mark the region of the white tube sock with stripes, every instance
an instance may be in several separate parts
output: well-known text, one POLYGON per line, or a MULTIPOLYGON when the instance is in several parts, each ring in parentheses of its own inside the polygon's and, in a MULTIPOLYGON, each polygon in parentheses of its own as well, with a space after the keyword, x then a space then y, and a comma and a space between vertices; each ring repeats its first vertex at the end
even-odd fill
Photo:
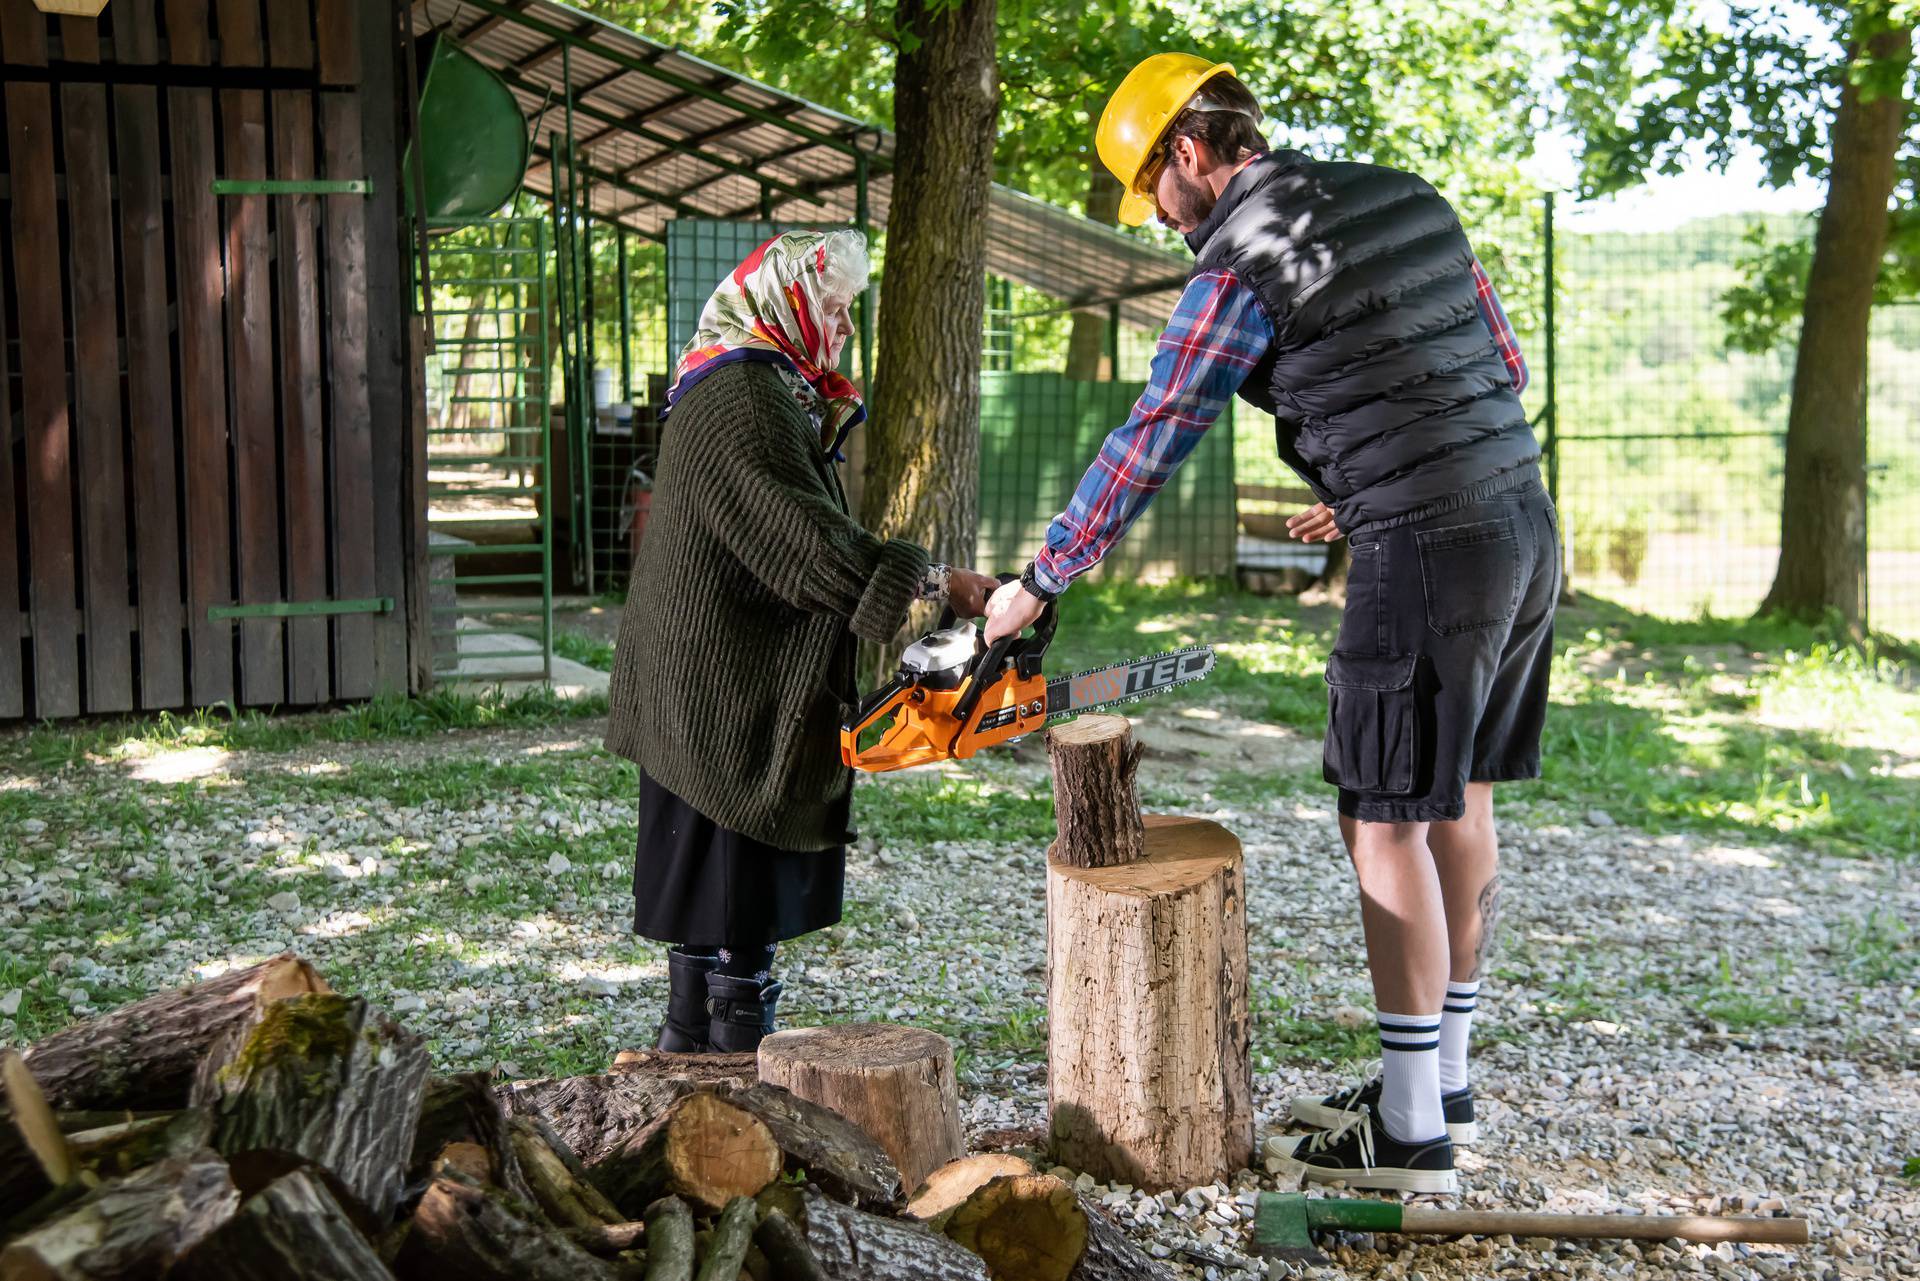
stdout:
POLYGON ((1439 1076, 1441 1093, 1448 1096, 1468 1087, 1467 1058, 1470 1029, 1480 987, 1480 980, 1465 982, 1451 981, 1448 986, 1440 1022, 1439 1043, 1439 1076))
POLYGON ((1447 1134, 1440 1101, 1439 1062, 1440 1015, 1411 1015, 1380 1012, 1377 1017, 1383 1064, 1382 1122, 1390 1137, 1404 1143, 1423 1143, 1447 1134))

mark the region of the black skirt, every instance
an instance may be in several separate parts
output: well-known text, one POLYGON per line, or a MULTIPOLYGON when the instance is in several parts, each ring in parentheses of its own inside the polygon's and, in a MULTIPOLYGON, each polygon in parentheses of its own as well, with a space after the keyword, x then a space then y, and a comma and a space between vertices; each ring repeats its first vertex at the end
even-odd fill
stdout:
MULTIPOLYGON (((641 772, 634 882, 634 933, 672 944, 715 946, 766 944, 792 938, 835 924, 841 919, 846 853, 844 845, 816 851, 785 851, 720 826, 641 772)), ((838 830, 848 830, 843 816, 838 830)))

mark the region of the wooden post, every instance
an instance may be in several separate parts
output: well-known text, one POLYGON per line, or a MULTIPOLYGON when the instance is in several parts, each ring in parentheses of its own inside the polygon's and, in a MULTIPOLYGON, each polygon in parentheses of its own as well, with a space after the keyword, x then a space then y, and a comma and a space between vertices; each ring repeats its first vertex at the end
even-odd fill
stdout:
POLYGON ((761 1080, 783 1087, 802 1098, 842 1114, 876 1140, 896 1165, 906 1188, 916 1187, 929 1173, 965 1152, 952 1045, 936 1033, 906 1026, 872 1023, 790 1030, 769 1036, 758 1049, 761 1080))
POLYGON ((1101 1180, 1155 1189, 1212 1183, 1248 1166, 1253 1150, 1244 878, 1239 840, 1215 823, 1188 817, 1148 816, 1138 858, 1114 862, 1134 822, 1132 777, 1139 758, 1121 718, 1118 725, 1052 735, 1060 836, 1048 853, 1048 945, 1050 1127, 1054 1157, 1101 1180))

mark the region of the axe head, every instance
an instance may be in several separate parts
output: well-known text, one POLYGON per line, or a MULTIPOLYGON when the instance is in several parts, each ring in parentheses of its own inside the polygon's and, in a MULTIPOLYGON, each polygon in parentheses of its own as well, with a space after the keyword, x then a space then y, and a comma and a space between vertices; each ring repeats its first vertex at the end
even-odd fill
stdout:
POLYGON ((1329 1260, 1314 1245, 1311 1238, 1306 1195, 1297 1193, 1262 1193, 1257 1200, 1251 1252, 1259 1257, 1272 1258, 1314 1266, 1326 1265, 1329 1260))

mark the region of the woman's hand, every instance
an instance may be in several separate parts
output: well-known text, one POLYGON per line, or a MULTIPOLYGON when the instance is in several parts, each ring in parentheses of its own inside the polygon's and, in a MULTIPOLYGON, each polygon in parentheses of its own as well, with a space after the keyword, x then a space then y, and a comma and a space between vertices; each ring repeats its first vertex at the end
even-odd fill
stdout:
POLYGON ((1336 525, 1334 514, 1326 504, 1320 503, 1288 519, 1286 526, 1291 536, 1304 542, 1331 542, 1341 537, 1342 533, 1336 525))
POLYGON ((956 566, 950 571, 947 602, 959 619, 974 619, 986 614, 988 597, 1000 586, 998 579, 956 566))

